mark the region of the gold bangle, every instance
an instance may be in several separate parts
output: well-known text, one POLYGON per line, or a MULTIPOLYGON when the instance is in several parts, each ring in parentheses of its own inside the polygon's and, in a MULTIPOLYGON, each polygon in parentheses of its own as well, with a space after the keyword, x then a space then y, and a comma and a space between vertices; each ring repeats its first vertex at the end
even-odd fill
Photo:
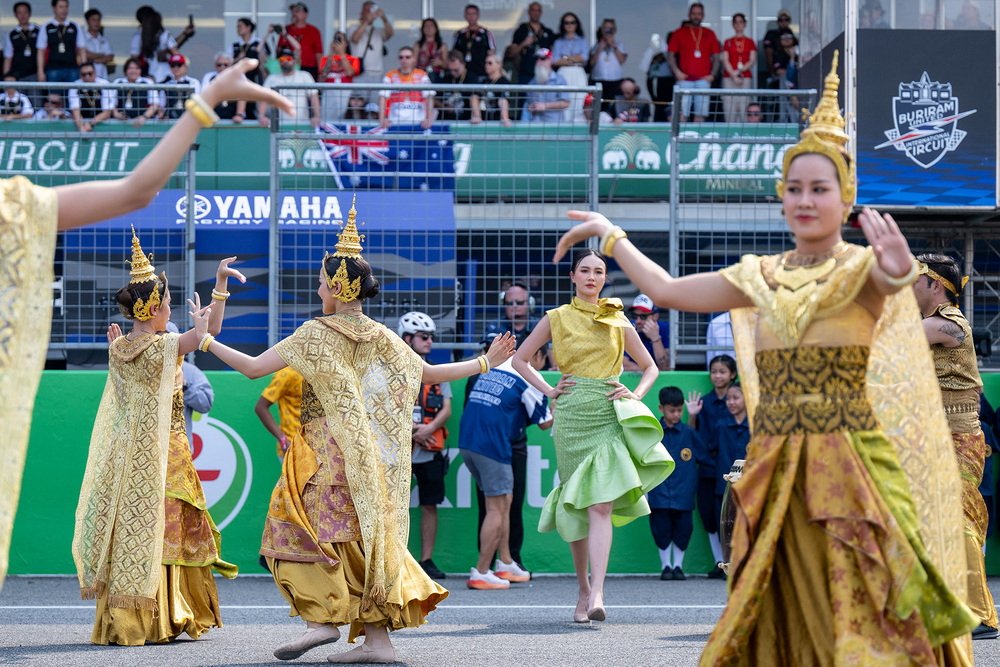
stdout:
POLYGON ((208 352, 209 345, 214 341, 214 337, 211 333, 206 333, 203 337, 199 345, 199 350, 204 352, 208 352))
POLYGON ((489 364, 488 360, 485 355, 480 355, 477 359, 480 365, 480 373, 483 374, 487 373, 489 370, 489 364))
POLYGON ((614 245, 620 240, 627 237, 627 235, 619 226, 615 226, 602 237, 600 246, 602 254, 606 256, 612 256, 614 245))
POLYGON ((210 127, 219 121, 219 117, 214 111, 198 94, 192 94, 184 103, 185 108, 195 117, 204 128, 210 127))
POLYGON ((898 277, 894 277, 884 273, 886 282, 891 286, 900 288, 909 286, 915 281, 918 275, 918 261, 913 257, 910 270, 905 275, 898 277))
POLYGON ((231 293, 227 291, 228 292, 220 292, 213 288, 212 293, 212 299, 219 301, 224 301, 230 297, 231 293))

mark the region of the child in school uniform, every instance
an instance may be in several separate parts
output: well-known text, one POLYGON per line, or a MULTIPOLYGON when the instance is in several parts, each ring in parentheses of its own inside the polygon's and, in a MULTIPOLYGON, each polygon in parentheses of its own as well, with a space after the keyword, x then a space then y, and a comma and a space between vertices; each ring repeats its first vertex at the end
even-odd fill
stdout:
POLYGON ((723 476, 728 474, 734 461, 746 458, 746 451, 750 438, 750 431, 747 412, 742 388, 739 382, 732 382, 726 392, 726 405, 729 414, 718 421, 713 441, 717 445, 716 461, 715 511, 717 516, 721 515, 722 502, 727 482, 723 476))
POLYGON ((693 513, 698 482, 697 458, 703 457, 704 446, 700 437, 694 429, 681 421, 684 408, 683 392, 677 387, 663 387, 659 393, 659 410, 663 416, 660 421, 664 432, 662 443, 675 463, 675 469, 667 479, 648 493, 647 498, 651 509, 650 526, 655 544, 659 550, 661 561, 661 580, 686 580, 682 567, 683 556, 691 537, 693 528, 693 513))

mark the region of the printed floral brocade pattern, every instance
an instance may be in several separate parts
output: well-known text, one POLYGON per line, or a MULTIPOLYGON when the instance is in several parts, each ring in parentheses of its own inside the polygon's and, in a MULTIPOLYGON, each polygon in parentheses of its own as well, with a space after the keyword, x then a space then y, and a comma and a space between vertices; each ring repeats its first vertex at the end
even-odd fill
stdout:
POLYGON ((859 346, 844 347, 805 347, 759 351, 756 358, 760 382, 760 404, 753 417, 753 432, 773 434, 826 433, 841 430, 858 431, 875 430, 878 424, 865 391, 865 377, 868 359, 868 348, 859 346))

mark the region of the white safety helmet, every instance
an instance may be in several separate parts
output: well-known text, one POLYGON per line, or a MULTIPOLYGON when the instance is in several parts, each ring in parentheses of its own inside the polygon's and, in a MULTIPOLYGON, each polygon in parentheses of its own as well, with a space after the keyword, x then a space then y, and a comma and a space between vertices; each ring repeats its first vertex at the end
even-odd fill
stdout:
POLYGON ((436 331, 435 323, 427 314, 417 311, 412 311, 402 316, 399 320, 398 327, 398 332, 399 336, 410 335, 420 332, 427 332, 431 333, 436 331))

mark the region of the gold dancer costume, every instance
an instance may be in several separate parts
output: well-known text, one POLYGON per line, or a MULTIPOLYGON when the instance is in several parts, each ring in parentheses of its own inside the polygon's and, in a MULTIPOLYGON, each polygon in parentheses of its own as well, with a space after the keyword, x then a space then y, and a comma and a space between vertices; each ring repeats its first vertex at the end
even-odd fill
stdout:
MULTIPOLYGON (((383 625, 390 630, 419 626, 448 592, 430 579, 407 551, 409 523, 411 415, 422 378, 422 360, 387 327, 363 315, 334 314, 312 319, 275 347, 282 360, 303 376, 301 425, 284 458, 282 474, 273 492, 263 535, 261 553, 266 556, 279 589, 291 605, 291 613, 311 622, 350 626, 349 641, 353 642, 366 624, 383 625)), ((361 258, 361 248, 353 205, 333 258, 361 258)), ((324 261, 323 277, 330 289, 339 281, 346 289, 335 297, 346 303, 358 299, 361 279, 349 282, 344 259, 334 276, 327 275, 324 261)))
MULTIPOLYGON (((962 480, 962 502, 968 582, 968 605, 984 625, 994 629, 998 628, 998 618, 993 598, 987 586, 983 549, 989 518, 984 500, 979 490, 989 451, 982 432, 979 414, 982 381, 978 368, 971 327, 959 308, 949 303, 941 303, 925 317, 938 316, 960 327, 964 335, 962 343, 950 348, 940 344, 930 346, 962 480)), ((924 264, 920 265, 920 274, 941 282, 943 287, 957 299, 959 288, 924 264)))
MULTIPOLYGON (((733 536, 729 601, 701 657, 701 665, 859 665, 972 664, 968 633, 978 622, 965 604, 965 565, 959 512, 960 482, 927 345, 914 335, 920 318, 911 289, 886 298, 881 316, 876 317, 856 300, 876 261, 872 249, 841 243, 821 256, 791 252, 775 256, 749 256, 721 273, 753 302, 753 307, 731 312, 739 365, 753 433, 742 478, 731 487, 737 513, 733 536)), ((856 182, 837 101, 836 62, 821 101, 801 139, 784 157, 784 177, 795 156, 821 153, 837 166, 843 202, 853 202, 856 182)))
MULTIPOLYGON (((118 337, 110 346, 108 379, 96 419, 76 517, 73 550, 83 598, 99 600, 91 641, 96 644, 142 645, 146 642, 167 642, 184 632, 196 639, 211 627, 222 625, 212 568, 229 578, 236 577, 236 567, 220 560, 220 535, 208 512, 203 491, 192 461, 185 428, 181 365, 183 358, 177 355, 179 334, 142 334, 118 337)), ((158 279, 133 232, 131 284, 155 283, 147 299, 137 299, 129 312, 121 307, 127 319, 152 320, 151 307, 160 305, 166 296, 166 277, 161 273, 158 279)))
POLYGON ((57 227, 57 196, 54 190, 35 186, 22 176, 0 181, 0 422, 4 429, 3 441, 0 445, 0 587, 8 570, 8 557, 12 527, 16 512, 31 422, 32 411, 48 345, 52 313, 53 262, 57 227))

